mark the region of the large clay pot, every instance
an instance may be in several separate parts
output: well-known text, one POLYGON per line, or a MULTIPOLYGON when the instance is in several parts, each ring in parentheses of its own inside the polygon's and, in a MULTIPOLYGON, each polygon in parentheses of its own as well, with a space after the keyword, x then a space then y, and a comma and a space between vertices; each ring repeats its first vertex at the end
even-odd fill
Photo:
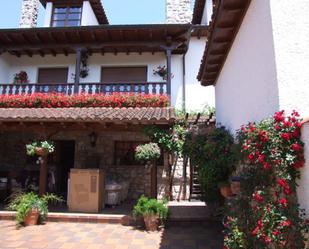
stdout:
POLYGON ((38 209, 31 209, 28 213, 24 219, 24 225, 26 226, 30 226, 37 225, 38 223, 39 216, 40 214, 38 209))
POLYGON ((220 192, 223 197, 227 198, 231 196, 232 196, 233 192, 232 194, 231 186, 229 185, 225 185, 220 187, 220 192))
POLYGON ((37 155, 42 156, 47 156, 48 154, 48 150, 44 148, 38 147, 35 149, 37 155))
POLYGON ((159 226, 159 216, 157 215, 144 215, 144 220, 145 226, 147 231, 157 231, 159 226))

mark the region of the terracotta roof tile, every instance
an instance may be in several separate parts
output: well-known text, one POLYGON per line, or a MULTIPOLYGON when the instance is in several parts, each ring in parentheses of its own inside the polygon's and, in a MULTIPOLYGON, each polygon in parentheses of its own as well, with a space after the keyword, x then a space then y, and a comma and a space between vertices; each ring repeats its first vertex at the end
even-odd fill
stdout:
POLYGON ((18 121, 29 122, 79 122, 128 122, 151 123, 171 123, 176 120, 175 109, 167 107, 165 108, 6 108, 0 109, 0 122, 14 122, 18 121))

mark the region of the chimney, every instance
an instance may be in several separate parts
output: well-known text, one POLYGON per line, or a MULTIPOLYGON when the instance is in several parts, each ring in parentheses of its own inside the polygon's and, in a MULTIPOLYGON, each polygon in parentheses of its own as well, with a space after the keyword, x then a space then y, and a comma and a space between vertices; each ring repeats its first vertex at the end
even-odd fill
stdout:
POLYGON ((33 28, 37 26, 38 11, 39 5, 39 0, 22 0, 22 9, 20 23, 20 28, 33 28))
POLYGON ((192 0, 166 0, 166 23, 172 24, 176 24, 177 23, 182 24, 191 23, 192 19, 192 16, 193 12, 191 8, 192 0))

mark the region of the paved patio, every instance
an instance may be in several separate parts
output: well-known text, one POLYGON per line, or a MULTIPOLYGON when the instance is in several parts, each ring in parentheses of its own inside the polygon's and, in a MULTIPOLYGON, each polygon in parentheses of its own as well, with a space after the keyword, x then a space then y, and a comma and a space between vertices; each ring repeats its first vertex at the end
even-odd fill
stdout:
POLYGON ((167 228, 160 231, 150 233, 127 226, 108 224, 70 223, 63 223, 49 222, 44 225, 16 229, 14 221, 0 221, 0 232, 1 248, 30 249, 38 248, 53 249, 147 249, 222 249, 222 237, 219 225, 209 223, 205 224, 171 225, 167 228))

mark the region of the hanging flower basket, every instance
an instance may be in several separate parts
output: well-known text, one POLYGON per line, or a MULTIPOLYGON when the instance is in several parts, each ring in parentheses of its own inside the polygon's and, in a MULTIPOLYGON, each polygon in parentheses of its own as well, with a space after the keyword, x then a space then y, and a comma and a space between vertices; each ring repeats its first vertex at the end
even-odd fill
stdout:
POLYGON ((40 156, 47 156, 49 152, 48 151, 47 149, 40 147, 36 147, 35 150, 36 154, 40 156))
POLYGON ((46 156, 50 153, 53 153, 54 151, 54 146, 53 142, 49 141, 42 141, 38 142, 33 142, 30 144, 28 144, 26 145, 27 155, 32 156, 38 155, 39 156, 46 156))

